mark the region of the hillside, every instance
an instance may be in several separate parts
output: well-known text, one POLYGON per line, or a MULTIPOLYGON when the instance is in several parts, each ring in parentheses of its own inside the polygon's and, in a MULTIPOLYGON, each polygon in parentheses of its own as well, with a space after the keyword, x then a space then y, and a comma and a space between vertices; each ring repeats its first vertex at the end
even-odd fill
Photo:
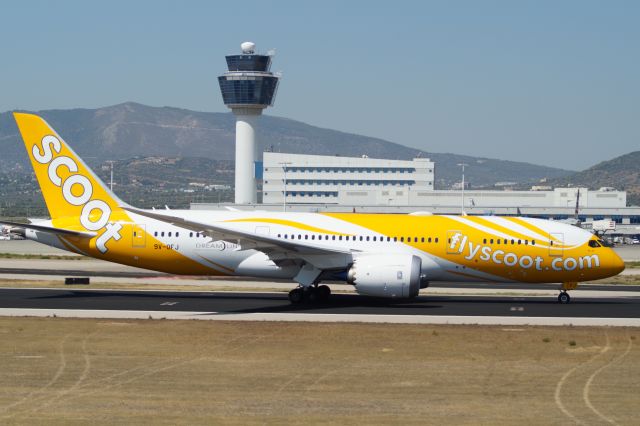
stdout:
POLYGON ((599 163, 586 170, 561 178, 553 179, 550 183, 556 186, 564 186, 568 185, 588 187, 592 189, 597 189, 601 187, 614 187, 620 190, 627 190, 628 205, 640 205, 640 151, 636 151, 610 160, 599 163))
MULTIPOLYGON (((47 110, 39 112, 89 164, 98 164, 105 160, 122 160, 134 157, 197 157, 215 160, 234 160, 234 147, 235 121, 231 113, 207 113, 167 107, 157 108, 134 103, 127 103, 98 109, 47 110)), ((410 159, 419 155, 428 157, 436 162, 436 188, 444 188, 460 180, 460 168, 457 164, 463 162, 472 165, 467 170, 467 179, 474 186, 489 186, 501 181, 511 181, 526 184, 544 178, 555 178, 569 175, 569 171, 526 163, 448 154, 424 152, 380 139, 315 127, 298 121, 265 115, 260 124, 258 139, 260 152, 268 148, 278 152, 355 156, 367 155, 372 158, 410 159)), ((16 170, 16 166, 27 166, 27 157, 11 112, 0 113, 0 144, 3 154, 0 159, 0 171, 16 170)))

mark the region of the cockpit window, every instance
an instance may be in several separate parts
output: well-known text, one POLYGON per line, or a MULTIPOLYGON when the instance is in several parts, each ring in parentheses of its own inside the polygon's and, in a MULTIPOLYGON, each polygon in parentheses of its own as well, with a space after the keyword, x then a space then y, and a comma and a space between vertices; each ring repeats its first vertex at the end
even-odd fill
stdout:
POLYGON ((602 245, 600 246, 607 247, 613 247, 613 244, 609 242, 606 240, 602 239, 598 239, 598 242, 602 245))
POLYGON ((596 240, 590 240, 589 242, 589 246, 593 248, 597 248, 603 246, 596 240))

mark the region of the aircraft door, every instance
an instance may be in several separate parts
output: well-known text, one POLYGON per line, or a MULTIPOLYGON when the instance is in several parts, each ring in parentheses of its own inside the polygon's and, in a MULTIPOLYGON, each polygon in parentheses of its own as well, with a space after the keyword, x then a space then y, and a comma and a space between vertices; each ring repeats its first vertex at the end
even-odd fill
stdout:
POLYGON ((131 224, 132 247, 137 248, 142 248, 146 247, 146 225, 142 224, 131 224))
POLYGON ((255 231, 256 234, 259 235, 265 236, 269 236, 270 232, 270 227, 268 226, 256 226, 255 231))
POLYGON ((564 237, 564 233, 549 233, 549 256, 562 257, 563 255, 564 237))

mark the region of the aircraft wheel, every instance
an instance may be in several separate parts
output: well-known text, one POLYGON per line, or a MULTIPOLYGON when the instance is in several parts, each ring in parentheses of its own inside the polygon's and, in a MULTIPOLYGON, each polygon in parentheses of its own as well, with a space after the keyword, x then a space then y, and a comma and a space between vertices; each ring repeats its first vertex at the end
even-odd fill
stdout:
POLYGON ((328 300, 331 294, 331 291, 328 285, 321 285, 317 287, 315 291, 316 291, 318 298, 319 301, 324 302, 328 300))
POLYGON ((303 289, 301 288, 295 288, 289 292, 288 298, 292 304, 298 304, 302 302, 304 294, 303 293, 303 289))
POLYGON ((306 288, 305 288, 304 292, 305 294, 305 298, 308 303, 315 303, 319 301, 320 295, 316 287, 311 286, 306 288))
POLYGON ((565 290, 558 295, 558 302, 562 304, 567 304, 569 303, 571 298, 570 297, 569 295, 565 290))

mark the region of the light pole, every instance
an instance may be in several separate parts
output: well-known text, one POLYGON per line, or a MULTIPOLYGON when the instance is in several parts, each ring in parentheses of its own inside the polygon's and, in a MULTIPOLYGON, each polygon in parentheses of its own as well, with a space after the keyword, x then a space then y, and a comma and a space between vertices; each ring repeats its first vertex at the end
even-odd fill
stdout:
POLYGON ((113 191, 113 179, 114 161, 112 160, 108 160, 110 161, 106 161, 110 164, 110 189, 112 193, 113 191))
POLYGON ((467 163, 458 163, 457 165, 462 167, 462 172, 461 193, 461 215, 463 216, 465 215, 464 206, 464 199, 465 179, 465 167, 469 166, 468 165, 467 163))
POLYGON ((287 166, 293 164, 290 162, 281 162, 279 163, 283 168, 283 172, 284 176, 283 181, 284 186, 283 197, 283 211, 286 212, 287 206, 286 208, 287 187, 287 166))

